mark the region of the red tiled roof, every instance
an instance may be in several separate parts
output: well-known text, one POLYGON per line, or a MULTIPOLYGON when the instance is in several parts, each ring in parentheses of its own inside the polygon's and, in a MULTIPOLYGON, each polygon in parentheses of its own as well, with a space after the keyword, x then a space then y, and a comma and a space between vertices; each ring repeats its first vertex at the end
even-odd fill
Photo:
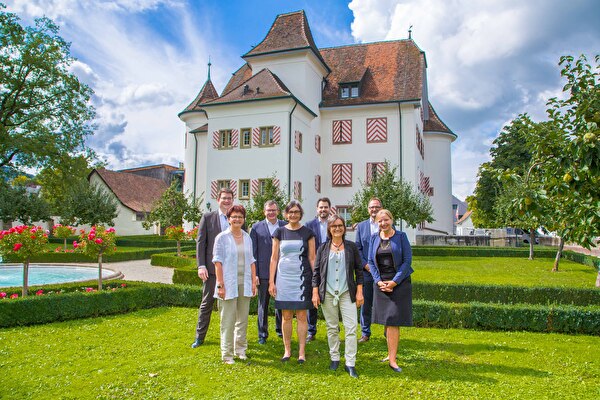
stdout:
POLYGON ((268 69, 263 69, 247 80, 243 82, 238 86, 219 98, 204 104, 208 106, 216 104, 263 99, 286 96, 287 97, 291 96, 291 92, 279 78, 268 69))
POLYGON ((208 124, 205 124, 197 128, 190 131, 190 133, 195 134, 193 133, 206 132, 208 131, 208 124))
POLYGON ((95 169, 89 174, 92 175, 95 171, 123 205, 137 212, 150 212, 154 204, 167 189, 168 185, 164 181, 157 179, 138 175, 131 173, 110 171, 103 168, 95 169))
POLYGON ((412 40, 399 40, 321 49, 321 54, 332 70, 331 74, 327 77, 327 84, 323 92, 323 107, 371 103, 414 100, 421 100, 423 93, 423 74, 425 67, 425 57, 423 52, 416 46, 412 40), (356 77, 362 77, 360 96, 356 98, 340 99, 339 94, 340 83, 357 82, 356 77))
POLYGON ((315 43, 305 14, 303 10, 299 11, 278 15, 266 36, 260 43, 251 50, 241 57, 243 58, 286 51, 306 49, 311 49, 324 65, 325 68, 329 68, 323 59, 315 43))
POLYGON ((449 133, 456 136, 448 127, 439 117, 430 103, 429 104, 429 119, 424 122, 424 126, 423 128, 424 132, 442 132, 449 133))
POLYGON ((145 170, 158 169, 163 169, 171 171, 174 171, 180 169, 177 167, 166 164, 158 164, 156 165, 152 165, 133 168, 119 170, 115 172, 124 172, 128 173, 145 170))
POLYGON ((201 109, 201 104, 219 97, 217 92, 215 88, 210 79, 205 82, 205 83, 196 97, 182 112, 186 112, 193 111, 201 109))
POLYGON ((235 72, 230 79, 222 93, 223 96, 246 81, 252 76, 252 70, 249 64, 247 62, 235 72))

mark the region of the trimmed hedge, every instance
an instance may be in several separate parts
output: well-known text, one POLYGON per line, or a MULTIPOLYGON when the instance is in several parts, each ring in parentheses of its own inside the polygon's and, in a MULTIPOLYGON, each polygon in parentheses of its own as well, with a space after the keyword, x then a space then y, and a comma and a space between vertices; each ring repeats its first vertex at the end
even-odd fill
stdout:
MULTIPOLYGON (((481 257, 523 257, 527 258, 529 254, 529 248, 494 247, 486 247, 470 246, 462 247, 440 246, 412 246, 413 256, 458 256, 481 257)), ((542 248, 536 247, 534 251, 534 256, 538 258, 554 258, 556 255, 556 249, 546 247, 542 248)))
POLYGON ((57 294, 48 294, 40 296, 29 296, 24 298, 5 300, 0 301, 0 327, 7 327, 40 324, 73 319, 93 317, 130 312, 141 309, 168 306, 196 307, 200 304, 202 291, 200 287, 166 285, 158 284, 135 284, 128 282, 128 287, 114 291, 106 290, 99 292, 76 292, 57 294))
POLYGON ((181 257, 177 257, 176 253, 165 253, 153 254, 151 257, 151 265, 156 266, 160 266, 178 268, 182 268, 195 269, 196 267, 195 251, 187 251, 181 253, 186 256, 187 254, 188 258, 181 257))
MULTIPOLYGON (((0 301, 0 327, 9 327, 48 323, 58 321, 123 313, 141 309, 168 306, 197 307, 201 300, 201 287, 174 285, 137 283, 128 283, 129 287, 112 291, 93 292, 89 293, 78 292, 39 296, 0 301)), ((442 328, 464 328, 482 330, 508 330, 600 335, 600 307, 553 306, 484 304, 475 302, 462 304, 415 300, 413 304, 413 318, 415 326, 442 328)), ((256 310, 256 296, 251 303, 251 310, 256 310)))
POLYGON ((600 335, 600 307, 551 306, 533 305, 510 305, 475 303, 462 304, 425 301, 414 301, 413 306, 413 319, 415 326, 441 328, 462 328, 480 330, 496 330, 519 331, 548 332, 576 334, 600 335))
POLYGON ((567 304, 579 306, 600 305, 600 290, 594 288, 586 289, 551 287, 526 287, 503 285, 481 285, 459 284, 440 284, 424 282, 413 282, 413 297, 417 299, 447 302, 465 303, 474 302, 516 304, 520 303, 546 305, 555 304, 567 304))

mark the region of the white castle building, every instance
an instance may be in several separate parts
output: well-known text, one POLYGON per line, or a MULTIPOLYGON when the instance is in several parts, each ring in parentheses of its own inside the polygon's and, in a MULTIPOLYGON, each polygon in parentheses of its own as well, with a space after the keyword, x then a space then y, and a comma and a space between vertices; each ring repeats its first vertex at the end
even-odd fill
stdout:
POLYGON ((317 199, 323 196, 329 197, 338 214, 349 217, 349 202, 364 182, 369 182, 386 160, 393 166, 398 166, 399 175, 429 196, 433 206, 435 221, 413 230, 402 227, 414 243, 415 234, 452 234, 453 226, 451 183, 451 144, 457 137, 437 116, 428 99, 426 56, 411 39, 351 45, 320 49, 315 45, 304 11, 278 15, 264 40, 241 58, 246 62, 232 76, 220 96, 209 77, 194 100, 178 116, 186 124, 185 147, 185 190, 197 196, 202 195, 216 209, 215 197, 219 187, 229 186, 242 204, 260 190, 261 182, 272 177, 293 198, 303 200, 306 221, 313 217, 317 199))

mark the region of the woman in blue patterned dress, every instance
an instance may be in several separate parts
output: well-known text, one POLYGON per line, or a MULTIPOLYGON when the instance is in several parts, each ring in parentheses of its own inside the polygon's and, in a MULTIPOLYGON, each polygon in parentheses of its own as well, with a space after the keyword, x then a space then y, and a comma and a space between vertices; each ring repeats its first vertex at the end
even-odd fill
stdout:
POLYGON ((288 224, 277 229, 273 235, 273 245, 270 269, 269 292, 275 299, 275 307, 282 310, 282 328, 284 347, 284 354, 281 361, 289 361, 291 354, 292 321, 295 312, 297 324, 297 332, 299 344, 298 363, 305 363, 305 349, 307 330, 307 310, 313 308, 312 301, 312 277, 316 253, 314 235, 311 230, 299 223, 303 216, 303 210, 299 202, 291 201, 284 210, 288 224))

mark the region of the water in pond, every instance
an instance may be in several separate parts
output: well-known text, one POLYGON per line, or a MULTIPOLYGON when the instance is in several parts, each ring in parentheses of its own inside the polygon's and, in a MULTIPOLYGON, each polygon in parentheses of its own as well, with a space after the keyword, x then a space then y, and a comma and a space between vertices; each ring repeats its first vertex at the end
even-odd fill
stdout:
MULTIPOLYGON (((98 278, 98 271, 97 267, 72 266, 62 266, 58 265, 46 266, 32 264, 29 268, 29 285, 35 285, 61 283, 77 281, 92 280, 98 278)), ((22 286, 23 280, 23 269, 22 265, 0 265, 0 287, 11 287, 22 286)), ((115 274, 113 270, 103 269, 103 279, 107 278, 115 274)))

